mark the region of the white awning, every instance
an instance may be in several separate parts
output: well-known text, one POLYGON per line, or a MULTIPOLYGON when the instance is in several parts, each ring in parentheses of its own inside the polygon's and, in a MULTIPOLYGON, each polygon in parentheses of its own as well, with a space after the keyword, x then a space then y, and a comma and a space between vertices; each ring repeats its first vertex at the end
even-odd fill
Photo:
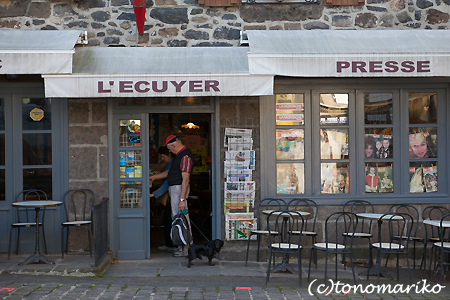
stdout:
POLYGON ((0 74, 47 74, 68 73, 72 73, 72 56, 74 52, 74 47, 82 31, 76 30, 28 30, 0 29, 0 74))
POLYGON ((312 30, 290 31, 246 31, 250 50, 248 56, 250 74, 278 75, 300 77, 417 77, 450 76, 450 30, 312 30))
POLYGON ((44 75, 46 97, 70 98, 87 97, 174 97, 197 96, 238 96, 273 95, 273 76, 249 74, 247 56, 248 48, 228 47, 185 47, 181 48, 159 47, 86 47, 76 49, 73 65, 73 73, 66 75, 44 75))

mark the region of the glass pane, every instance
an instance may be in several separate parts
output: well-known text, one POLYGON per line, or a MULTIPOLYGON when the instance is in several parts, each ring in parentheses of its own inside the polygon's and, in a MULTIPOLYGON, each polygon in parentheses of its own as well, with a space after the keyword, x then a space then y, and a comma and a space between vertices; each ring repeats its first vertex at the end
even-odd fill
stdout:
POLYGON ((438 191, 437 186, 437 162, 414 162, 410 163, 410 167, 409 171, 410 175, 410 193, 423 193, 436 192, 438 191))
POLYGON ((137 150, 135 151, 119 151, 120 173, 120 178, 142 178, 142 150, 137 150))
POLYGON ((276 125, 304 125, 304 94, 276 94, 276 125))
POLYGON ((410 128, 409 141, 409 158, 411 159, 432 157, 433 158, 437 158, 437 128, 431 127, 418 127, 414 128, 410 128))
POLYGON ((393 193, 393 163, 368 163, 365 167, 365 193, 393 193))
POLYGON ((0 169, 0 201, 4 201, 6 200, 5 193, 5 171, 4 169, 0 169))
POLYGON ((210 102, 210 97, 186 97, 181 99, 181 104, 184 106, 193 106, 191 105, 199 106, 197 105, 209 106, 210 102))
POLYGON ((348 124, 348 104, 349 98, 348 94, 320 94, 320 124, 348 124))
POLYGON ((119 123, 120 128, 119 129, 119 145, 120 147, 124 147, 141 146, 141 120, 120 120, 119 123))
POLYGON ((409 93, 409 124, 437 123, 437 93, 409 93))
POLYGON ((5 102, 3 98, 0 98, 0 130, 5 130, 5 123, 4 106, 5 102))
POLYGON ((23 189, 38 189, 42 190, 46 193, 49 200, 52 199, 52 168, 45 168, 41 169, 35 168, 33 169, 23 169, 23 189))
POLYGON ((347 159, 349 154, 348 153, 348 129, 320 129, 321 153, 321 159, 347 159))
POLYGON ((4 166, 5 164, 5 134, 0 134, 0 165, 4 166))
POLYGON ((365 124, 392 124, 392 93, 368 93, 364 95, 364 108, 365 124))
POLYGON ((304 163, 283 163, 277 164, 277 194, 304 194, 304 163))
POLYGON ((365 159, 378 158, 382 159, 387 158, 393 158, 393 139, 392 128, 365 128, 365 159))
POLYGON ((22 143, 23 151, 23 165, 52 165, 52 143, 51 139, 52 135, 48 133, 49 134, 23 134, 23 139, 22 143))
POLYGON ((283 160, 304 159, 304 129, 295 129, 285 130, 277 129, 276 134, 276 158, 279 160, 283 160))
POLYGON ((120 182, 120 208, 141 208, 142 206, 142 183, 140 182, 135 182, 131 181, 133 182, 120 182))
POLYGON ((51 99, 41 98, 22 98, 22 130, 51 130, 51 99))
POLYGON ((349 193, 349 163, 321 163, 321 194, 344 194, 349 193))

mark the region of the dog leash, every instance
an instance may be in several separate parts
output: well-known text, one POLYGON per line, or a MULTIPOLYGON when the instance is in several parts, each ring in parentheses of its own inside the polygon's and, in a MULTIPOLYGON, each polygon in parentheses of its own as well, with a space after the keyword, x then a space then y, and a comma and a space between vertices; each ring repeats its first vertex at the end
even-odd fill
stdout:
POLYGON ((201 234, 208 242, 210 241, 203 233, 192 220, 191 218, 190 220, 191 224, 194 225, 195 229, 196 227, 197 229, 201 234))

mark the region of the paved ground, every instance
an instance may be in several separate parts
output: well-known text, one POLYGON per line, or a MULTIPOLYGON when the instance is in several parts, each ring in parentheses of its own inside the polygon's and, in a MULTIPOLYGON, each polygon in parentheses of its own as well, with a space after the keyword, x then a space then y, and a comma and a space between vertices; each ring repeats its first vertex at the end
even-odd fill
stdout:
MULTIPOLYGON (((63 259, 58 255, 48 255, 48 258, 55 261, 54 265, 38 264, 19 266, 18 263, 27 257, 22 255, 14 256, 8 261, 6 255, 0 253, 0 298, 5 299, 87 299, 214 299, 229 300, 251 299, 255 300, 264 299, 389 299, 405 300, 410 299, 450 299, 450 289, 446 287, 438 293, 422 290, 423 284, 421 280, 426 279, 430 289, 434 287, 437 292, 439 279, 436 275, 429 278, 419 270, 412 270, 413 283, 420 282, 418 293, 413 289, 402 294, 397 288, 407 288, 409 284, 407 270, 402 270, 399 281, 384 278, 380 278, 380 284, 376 285, 376 276, 367 281, 363 273, 368 269, 360 267, 356 268, 357 282, 364 292, 350 293, 337 293, 336 289, 329 295, 318 292, 325 288, 318 285, 323 283, 324 266, 320 264, 317 270, 312 270, 312 281, 316 279, 311 286, 307 279, 308 263, 304 260, 302 274, 303 281, 302 286, 298 287, 298 275, 282 273, 273 273, 266 288, 265 284, 267 262, 249 262, 248 268, 244 266, 244 262, 224 261, 214 259, 215 266, 208 266, 206 260, 195 260, 192 268, 187 268, 187 261, 183 258, 175 258, 166 253, 157 253, 150 260, 134 261, 120 261, 109 265, 105 271, 95 274, 99 271, 93 265, 94 261, 87 255, 70 254, 63 259), (397 284, 401 284, 391 293, 372 293, 371 289, 379 286, 382 284, 391 284, 392 289, 397 284)), ((342 266, 338 266, 338 278, 341 282, 353 285, 351 269, 344 270, 342 266)), ((334 267, 328 274, 330 278, 334 278, 334 267)), ((443 285, 450 286, 450 280, 445 280, 443 285)), ((389 267, 388 271, 395 276, 395 271, 389 267)), ((326 287, 330 287, 329 281, 326 287)))

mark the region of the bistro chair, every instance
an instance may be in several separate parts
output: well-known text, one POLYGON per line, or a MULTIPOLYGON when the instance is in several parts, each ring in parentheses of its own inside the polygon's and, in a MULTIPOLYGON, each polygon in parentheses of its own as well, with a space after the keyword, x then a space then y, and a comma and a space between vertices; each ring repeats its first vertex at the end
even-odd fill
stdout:
MULTIPOLYGON (((414 221, 413 223, 409 223, 412 227, 411 233, 408 238, 413 244, 413 267, 415 270, 416 262, 416 243, 424 243, 424 239, 417 236, 418 227, 419 221, 419 212, 417 208, 412 205, 406 204, 397 204, 391 206, 389 210, 390 213, 404 213, 409 214, 414 221)), ((408 237, 397 234, 393 236, 393 240, 400 240, 405 239, 408 237)), ((389 254, 386 260, 386 266, 388 264, 389 254)))
MULTIPOLYGON (((310 251, 308 274, 308 282, 310 279, 311 261, 313 256, 313 252, 317 252, 319 250, 325 252, 325 263, 324 282, 326 283, 328 263, 328 258, 329 254, 335 254, 335 279, 337 282, 338 270, 338 254, 349 255, 350 259, 354 282, 356 285, 356 280, 352 255, 353 241, 358 223, 358 219, 355 213, 349 212, 334 212, 327 217, 325 221, 325 229, 324 242, 314 244, 310 251), (349 234, 344 235, 344 232, 349 234)), ((344 262, 344 270, 346 267, 345 260, 344 262)))
MULTIPOLYGON (((343 211, 351 212, 356 214, 359 213, 374 213, 374 208, 372 204, 368 201, 364 200, 351 200, 344 203, 343 207, 343 211)), ((372 219, 358 218, 358 226, 356 231, 354 234, 354 238, 363 239, 367 239, 369 244, 369 249, 372 242, 372 236, 373 238, 372 229, 372 219)), ((369 257, 369 269, 372 265, 372 261, 369 257)), ((350 234, 344 231, 343 235, 348 235, 350 234)), ((343 256, 343 263, 345 260, 345 253, 343 256)))
MULTIPOLYGON (((263 211, 276 210, 284 210, 286 206, 286 202, 282 199, 270 198, 265 198, 258 204, 255 217, 261 220, 260 215, 263 211)), ((252 236, 256 236, 257 242, 257 260, 259 263, 259 253, 260 247, 261 237, 269 235, 269 231, 267 227, 262 229, 260 223, 264 223, 257 221, 257 230, 251 230, 248 238, 248 242, 246 256, 245 266, 247 266, 249 252, 250 242, 252 236)), ((275 230, 271 232, 275 235, 275 230)))
MULTIPOLYGON (((420 267, 421 270, 423 264, 425 271, 426 269, 426 258, 427 254, 428 242, 430 242, 432 246, 434 242, 440 242, 439 231, 439 227, 430 225, 424 224, 425 231, 424 248, 422 260, 420 267)), ((428 206, 423 209, 422 214, 422 220, 441 220, 446 214, 450 214, 450 210, 442 206, 432 205, 433 206, 428 206)), ((436 251, 439 249, 435 247, 431 247, 436 251)))
MULTIPOLYGON (((315 201, 308 199, 292 199, 287 203, 286 210, 294 212, 300 211, 309 213, 309 216, 303 216, 304 221, 304 225, 302 230, 298 229, 293 231, 293 234, 302 234, 302 236, 311 238, 311 246, 316 242, 317 234, 315 230, 318 207, 315 201)), ((317 258, 316 256, 314 261, 317 262, 317 258)))
POLYGON ((304 219, 300 213, 286 210, 274 210, 268 215, 267 220, 268 235, 270 241, 268 246, 270 251, 266 279, 265 285, 266 287, 270 277, 270 272, 278 270, 283 271, 289 270, 293 273, 298 271, 299 281, 299 286, 300 288, 302 283, 301 252, 302 248, 301 243, 302 231, 304 223, 304 219), (297 256, 297 270, 295 271, 289 263, 289 255, 296 254, 297 256), (284 257, 280 265, 275 264, 276 254, 280 254, 284 257), (272 258, 273 260, 273 269, 271 268, 272 258), (300 231, 300 234, 294 232, 300 231))
MULTIPOLYGON (((439 230, 439 241, 432 244, 434 249, 435 247, 439 252, 440 281, 441 285, 444 278, 444 264, 449 264, 446 262, 444 262, 444 254, 450 255, 450 247, 449 236, 444 234, 449 231, 445 229, 450 228, 449 222, 450 224, 450 214, 446 214, 440 219, 439 223, 439 227, 437 227, 439 230)), ((429 278, 431 275, 433 256, 433 251, 431 251, 430 261, 429 278)), ((437 253, 435 259, 437 259, 437 253)))
MULTIPOLYGON (((411 276, 408 253, 409 243, 413 240, 410 238, 413 231, 415 221, 412 216, 406 213, 399 213, 389 212, 391 213, 383 214, 378 220, 378 240, 376 243, 372 243, 370 251, 375 248, 377 251, 377 264, 381 264, 381 260, 382 254, 387 254, 386 265, 390 254, 395 254, 397 258, 396 266, 397 276, 397 280, 399 280, 399 254, 405 254, 406 256, 407 267, 410 281, 411 282, 411 276), (400 239, 396 238, 398 236, 404 237, 400 239)), ((380 272, 377 273, 377 285, 379 282, 380 272)), ((369 280, 369 273, 367 273, 367 280, 369 280)))
POLYGON ((78 227, 86 227, 88 235, 90 255, 92 258, 92 240, 91 236, 92 232, 92 224, 93 208, 95 197, 93 192, 88 189, 73 189, 68 191, 64 194, 63 203, 66 221, 61 224, 62 227, 61 232, 61 250, 62 258, 64 258, 64 228, 67 232, 66 245, 66 253, 68 252, 69 228, 78 227))
MULTIPOLYGON (((44 223, 45 217, 45 207, 39 210, 39 220, 36 220, 36 213, 35 209, 31 208, 23 208, 15 207, 16 215, 16 222, 11 225, 9 241, 8 250, 8 261, 10 258, 11 249, 12 233, 12 229, 17 229, 16 250, 16 255, 18 255, 19 244, 20 236, 20 228, 31 228, 34 230, 36 227, 36 222, 38 222, 38 226, 42 227, 41 233, 42 231, 43 242, 46 255, 47 253, 47 248, 46 244, 44 223)), ((35 201, 48 200, 47 195, 44 191, 37 189, 27 189, 20 192, 15 198, 15 202, 26 201, 35 201)))

